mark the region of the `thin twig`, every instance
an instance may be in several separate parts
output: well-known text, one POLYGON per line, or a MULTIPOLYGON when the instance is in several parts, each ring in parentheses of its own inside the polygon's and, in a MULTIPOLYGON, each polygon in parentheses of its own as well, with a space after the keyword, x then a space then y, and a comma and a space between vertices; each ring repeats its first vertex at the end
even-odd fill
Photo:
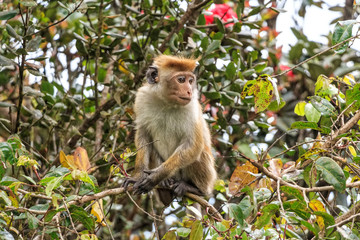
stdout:
POLYGON ((358 34, 354 36, 349 38, 326 49, 320 52, 305 60, 284 71, 278 74, 274 75, 270 76, 274 78, 275 78, 283 75, 306 63, 323 54, 327 52, 340 46, 345 43, 350 41, 360 36, 360 34, 358 34))
MULTIPOLYGON (((153 195, 151 191, 150 194, 150 204, 153 216, 157 215, 155 213, 153 199, 153 195)), ((160 236, 157 224, 155 217, 153 220, 154 224, 155 232, 157 239, 161 239, 160 236)))
POLYGON ((333 227, 336 227, 341 226, 349 222, 353 219, 358 218, 356 217, 360 217, 360 213, 356 213, 358 214, 353 215, 348 218, 337 223, 331 226, 327 227, 327 229, 329 229, 333 227))
POLYGON ((340 120, 341 116, 343 116, 346 111, 358 101, 356 100, 354 101, 345 108, 339 115, 332 125, 330 129, 334 129, 333 128, 338 121, 340 120))
POLYGON ((56 214, 55 218, 57 229, 59 234, 59 238, 62 240, 64 240, 64 237, 63 239, 62 233, 60 227, 59 218, 60 212, 56 214))
POLYGON ((75 225, 71 216, 71 212, 69 210, 65 201, 63 200, 64 205, 63 205, 65 208, 67 213, 68 213, 71 224, 79 239, 80 236, 76 229, 75 225))
POLYGON ((127 195, 137 208, 139 209, 144 213, 153 219, 155 220, 153 221, 159 220, 157 221, 162 221, 164 220, 157 217, 159 216, 153 215, 147 212, 137 204, 135 200, 131 197, 128 191, 126 191, 126 193, 127 195))
POLYGON ((46 30, 64 21, 71 15, 76 11, 78 10, 78 9, 82 4, 84 0, 81 0, 79 4, 79 5, 76 6, 73 11, 69 12, 65 17, 58 21, 52 24, 51 24, 44 28, 39 30, 39 31, 36 32, 28 35, 24 35, 26 36, 24 38, 35 35, 37 35, 46 30))

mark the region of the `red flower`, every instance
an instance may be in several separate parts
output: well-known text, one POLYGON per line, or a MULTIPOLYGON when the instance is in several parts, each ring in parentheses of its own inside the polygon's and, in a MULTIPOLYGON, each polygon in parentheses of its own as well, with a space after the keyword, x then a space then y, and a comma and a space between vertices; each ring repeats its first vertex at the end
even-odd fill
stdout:
MULTIPOLYGON (((233 11, 231 7, 226 4, 213 4, 216 6, 212 9, 207 11, 212 13, 212 15, 204 15, 206 21, 206 25, 213 23, 214 23, 214 17, 218 17, 220 19, 225 23, 229 20, 231 20, 234 18, 232 17, 237 18, 237 14, 233 11)), ((233 23, 228 23, 227 26, 231 26, 235 24, 233 23)))
MULTIPOLYGON (((290 67, 285 65, 280 65, 280 67, 279 65, 280 69, 282 72, 290 69, 290 67)), ((294 78, 295 76, 295 75, 292 70, 288 72, 287 71, 286 75, 291 78, 294 78)))

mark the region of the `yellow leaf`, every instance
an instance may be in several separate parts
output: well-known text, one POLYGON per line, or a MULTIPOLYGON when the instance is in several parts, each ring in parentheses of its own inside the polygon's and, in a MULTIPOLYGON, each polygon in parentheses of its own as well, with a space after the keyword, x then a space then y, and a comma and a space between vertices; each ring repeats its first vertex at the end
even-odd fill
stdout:
MULTIPOLYGON (((309 204, 309 207, 314 211, 326 212, 324 206, 321 201, 314 199, 315 200, 311 200, 309 204)), ((321 230, 322 228, 322 231, 325 227, 324 220, 321 216, 316 216, 316 220, 321 230)))
POLYGON ((304 101, 300 101, 302 102, 298 102, 296 105, 294 110, 295 114, 299 115, 300 116, 304 116, 305 114, 305 108, 306 102, 304 101))
POLYGON ((94 204, 92 205, 91 214, 93 214, 96 218, 96 222, 99 222, 102 226, 106 226, 105 222, 104 221, 105 216, 103 212, 103 203, 102 199, 98 199, 100 200, 96 200, 94 204))
POLYGON ((349 85, 352 85, 356 83, 354 76, 351 74, 347 74, 347 76, 346 74, 342 80, 343 82, 349 85))
POLYGON ((88 171, 91 167, 88 156, 87 152, 84 148, 80 147, 77 147, 75 151, 73 157, 74 155, 74 163, 77 168, 77 169, 81 170, 88 171))
POLYGON ((65 155, 65 154, 61 149, 59 159, 62 166, 68 168, 69 170, 73 170, 77 168, 76 167, 73 163, 74 162, 73 160, 73 156, 69 155, 65 155))
POLYGON ((354 147, 350 145, 349 147, 348 145, 348 149, 353 156, 356 157, 357 155, 356 151, 354 147))
POLYGON ((119 70, 127 75, 130 73, 126 68, 126 67, 123 60, 121 59, 117 62, 119 62, 119 70))
POLYGON ((79 170, 86 171, 90 170, 91 167, 87 153, 87 152, 84 148, 80 147, 77 147, 73 155, 67 155, 62 151, 60 151, 60 157, 59 157, 61 165, 69 169, 70 170, 79 170))
POLYGON ((36 160, 30 158, 30 157, 23 155, 18 158, 17 166, 34 167, 35 167, 36 170, 38 165, 39 165, 36 160))
MULTIPOLYGON (((250 173, 258 173, 258 169, 251 164, 250 162, 246 162, 245 164, 241 166, 237 166, 230 179, 229 188, 230 193, 233 195, 237 194, 243 187, 247 185, 251 182, 256 179, 256 177, 250 173)), ((255 183, 250 186, 255 187, 255 183)))
POLYGON ((318 148, 318 149, 322 147, 323 145, 323 143, 319 141, 322 140, 321 134, 319 132, 316 138, 316 140, 320 140, 316 142, 315 142, 311 148, 312 149, 318 148))

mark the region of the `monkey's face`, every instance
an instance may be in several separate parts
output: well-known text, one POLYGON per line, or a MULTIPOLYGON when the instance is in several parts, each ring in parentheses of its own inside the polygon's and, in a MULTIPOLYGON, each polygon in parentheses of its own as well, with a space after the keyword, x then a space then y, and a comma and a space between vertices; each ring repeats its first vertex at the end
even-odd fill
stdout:
POLYGON ((166 84, 168 98, 170 102, 184 106, 188 104, 192 99, 193 95, 193 90, 195 89, 196 85, 196 78, 194 74, 190 72, 178 72, 172 75, 171 75, 170 79, 167 79, 166 84))

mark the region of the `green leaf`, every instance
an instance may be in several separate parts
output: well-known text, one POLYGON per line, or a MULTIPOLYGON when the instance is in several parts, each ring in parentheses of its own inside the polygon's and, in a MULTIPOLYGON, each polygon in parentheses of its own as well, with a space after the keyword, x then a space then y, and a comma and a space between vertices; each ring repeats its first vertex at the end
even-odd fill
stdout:
POLYGON ((325 226, 331 226, 335 224, 335 221, 333 216, 325 212, 317 211, 313 211, 314 215, 321 216, 324 220, 325 226))
POLYGON ((267 62, 263 62, 256 64, 254 67, 255 71, 258 73, 262 72, 263 71, 266 66, 267 68, 267 62))
POLYGON ((302 220, 301 221, 301 225, 305 226, 309 230, 315 234, 316 234, 320 231, 316 229, 313 225, 306 221, 302 220))
MULTIPOLYGON (((332 45, 335 45, 343 41, 352 37, 352 30, 353 26, 356 22, 356 20, 348 20, 346 21, 340 21, 336 23, 334 31, 332 38, 332 45)), ((349 45, 349 42, 347 42, 343 44, 336 49, 335 52, 340 54, 345 52, 349 45)))
POLYGON ((203 238, 203 227, 201 221, 197 220, 192 224, 189 240, 199 240, 203 238))
POLYGON ((338 191, 343 192, 345 189, 346 185, 346 181, 344 173, 342 169, 335 161, 328 157, 320 157, 315 163, 315 165, 316 169, 322 173, 321 175, 326 182, 330 184, 338 191))
POLYGON ((208 47, 204 55, 206 55, 204 56, 208 55, 220 47, 221 43, 221 40, 213 40, 208 47))
POLYGON ((325 99, 318 96, 312 96, 310 101, 311 103, 317 111, 318 111, 323 115, 327 117, 334 116, 336 115, 335 108, 329 101, 325 99))
POLYGON ((197 22, 197 25, 205 25, 206 24, 206 20, 203 14, 200 14, 197 22))
POLYGON ((228 204, 229 208, 229 212, 230 218, 234 218, 240 225, 242 225, 245 218, 241 208, 239 205, 232 203, 230 203, 228 204))
POLYGON ((305 115, 306 119, 310 122, 314 122, 316 123, 320 120, 321 116, 321 113, 313 107, 313 105, 309 103, 308 102, 305 106, 305 115))
POLYGON ((203 92, 204 96, 207 98, 212 100, 219 99, 221 98, 221 94, 218 92, 203 92))
POLYGON ((178 227, 176 231, 179 237, 183 237, 185 238, 190 234, 191 230, 192 229, 181 227, 179 229, 178 227))
POLYGON ((51 95, 55 94, 54 93, 54 86, 49 82, 45 80, 44 80, 41 82, 40 89, 42 93, 47 93, 51 95))
POLYGON ((239 40, 232 38, 226 38, 235 44, 239 46, 243 46, 243 42, 242 44, 239 40))
POLYGON ((271 103, 269 105, 267 109, 271 111, 277 112, 278 111, 286 105, 286 103, 281 97, 280 101, 280 105, 277 100, 271 101, 271 103))
POLYGON ((18 10, 12 10, 10 11, 4 11, 0 12, 0 20, 6 20, 10 19, 14 17, 18 14, 18 10))
POLYGON ((236 74, 236 68, 234 63, 232 62, 230 62, 226 68, 226 72, 225 73, 228 80, 233 80, 236 74))
POLYGON ((175 230, 170 230, 172 231, 168 231, 163 237, 162 240, 176 240, 176 237, 175 230))
POLYGON ((87 173, 88 172, 82 171, 81 172, 79 176, 79 179, 84 182, 89 183, 93 188, 94 189, 95 189, 95 185, 94 183, 87 173))
POLYGON ((217 17, 215 17, 216 24, 218 28, 219 32, 224 33, 225 33, 225 28, 223 22, 217 17))
POLYGON ((44 77, 46 76, 40 72, 39 71, 34 69, 28 69, 30 68, 26 69, 29 73, 35 76, 39 76, 44 77))
POLYGON ((261 209, 262 214, 257 220, 255 223, 255 226, 258 228, 262 228, 269 223, 272 217, 279 209, 279 205, 273 204, 269 204, 265 206, 264 206, 262 210, 261 209))
POLYGON ((26 215, 26 219, 29 226, 29 229, 36 229, 38 227, 39 221, 36 217, 31 214, 27 212, 25 213, 26 215))
POLYGON ((17 160, 15 157, 15 153, 11 145, 7 142, 3 142, 1 143, 0 144, 0 159, 5 162, 9 162, 10 164, 14 164, 18 161, 17 160))
POLYGON ((26 47, 26 50, 29 52, 34 52, 38 50, 42 39, 41 36, 37 36, 35 37, 29 41, 26 47))
POLYGON ((73 221, 80 221, 85 227, 86 228, 91 231, 95 228, 95 220, 91 217, 90 213, 89 213, 82 208, 74 205, 71 205, 69 209, 70 212, 73 219, 73 221))
POLYGON ((300 121, 292 123, 291 128, 294 129, 312 129, 316 130, 321 131, 321 128, 318 127, 317 123, 313 122, 305 122, 300 121))
POLYGON ((21 39, 21 38, 12 27, 11 25, 7 24, 6 25, 6 29, 9 35, 15 38, 15 39, 20 41, 21 39))
POLYGON ((60 186, 64 176, 60 176, 62 177, 55 177, 48 182, 45 190, 46 195, 49 196, 51 195, 52 191, 60 186))
POLYGON ((306 202, 304 201, 304 197, 302 192, 300 190, 287 186, 283 186, 279 189, 281 189, 281 191, 296 198, 296 199, 300 201, 300 203, 306 205, 306 202))
MULTIPOLYGON (((0 66, 5 66, 3 67, 10 66, 14 66, 15 64, 13 61, 1 55, 0 56, 0 66)), ((1 68, 0 70, 1 72, 1 68)))
POLYGON ((352 110, 356 110, 360 108, 360 82, 353 87, 353 88, 346 91, 346 105, 349 105, 356 101, 357 102, 353 104, 351 108, 352 110))
POLYGON ((37 6, 37 3, 33 0, 24 0, 20 1, 21 4, 26 7, 33 7, 37 6))

